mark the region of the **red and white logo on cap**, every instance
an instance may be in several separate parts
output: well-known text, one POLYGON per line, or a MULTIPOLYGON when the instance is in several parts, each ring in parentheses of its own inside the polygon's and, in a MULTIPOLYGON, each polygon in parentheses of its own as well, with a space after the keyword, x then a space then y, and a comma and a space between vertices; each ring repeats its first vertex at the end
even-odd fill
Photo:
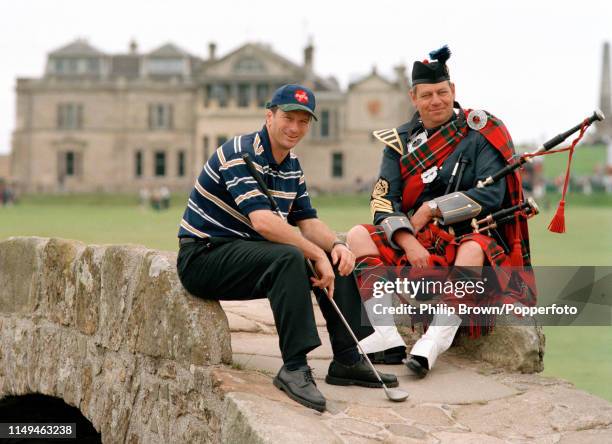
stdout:
POLYGON ((294 95, 295 99, 299 102, 301 103, 305 103, 305 104, 309 102, 308 95, 304 90, 297 90, 294 95))

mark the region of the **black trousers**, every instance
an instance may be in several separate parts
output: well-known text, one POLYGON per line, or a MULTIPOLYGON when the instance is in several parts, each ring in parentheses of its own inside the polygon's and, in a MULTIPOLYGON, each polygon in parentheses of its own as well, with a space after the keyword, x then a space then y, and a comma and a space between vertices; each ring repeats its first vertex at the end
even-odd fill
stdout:
MULTIPOLYGON (((300 250, 293 246, 265 241, 250 241, 239 239, 213 238, 209 244, 197 242, 180 246, 177 262, 178 274, 185 289, 193 295, 204 299, 223 300, 244 300, 269 298, 279 338, 281 352, 284 362, 303 356, 321 344, 316 327, 310 291, 311 287, 304 256, 300 250)), ((336 273, 334 299, 358 338, 362 339, 373 332, 371 325, 362 325, 362 304, 354 276, 341 277, 336 273)), ((326 296, 318 289, 313 289, 325 319, 334 355, 344 351, 356 345, 326 296)))

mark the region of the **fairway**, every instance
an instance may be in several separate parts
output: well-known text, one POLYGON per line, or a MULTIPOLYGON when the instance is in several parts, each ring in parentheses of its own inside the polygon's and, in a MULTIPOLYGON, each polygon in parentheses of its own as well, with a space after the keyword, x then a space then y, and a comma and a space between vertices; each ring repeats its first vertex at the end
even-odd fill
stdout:
MULTIPOLYGON (((75 239, 90 244, 141 244, 154 249, 176 251, 178 226, 186 201, 186 195, 174 196, 169 210, 161 212, 139 207, 135 196, 86 195, 82 196, 50 196, 25 198, 19 205, 0 209, 0 240, 12 236, 37 236, 75 239)), ((612 198, 600 195, 588 200, 584 196, 570 195, 566 207, 566 224, 568 232, 562 235, 551 233, 546 229, 556 208, 557 197, 548 197, 548 209, 545 202, 540 202, 542 213, 529 222, 533 261, 534 265, 612 265, 612 198)), ((612 401, 612 386, 610 382, 612 374, 612 327, 546 327, 545 375, 558 376, 571 380, 578 387, 612 401)), ((313 197, 313 203, 318 209, 320 218, 327 222, 334 230, 345 231, 357 223, 370 222, 368 195, 334 196, 326 195, 313 197)))

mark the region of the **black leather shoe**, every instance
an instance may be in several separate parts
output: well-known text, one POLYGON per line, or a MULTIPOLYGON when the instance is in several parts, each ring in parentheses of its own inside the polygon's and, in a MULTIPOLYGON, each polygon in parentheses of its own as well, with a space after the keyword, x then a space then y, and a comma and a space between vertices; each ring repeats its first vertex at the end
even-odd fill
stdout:
POLYGON ((279 371, 273 382, 274 386, 285 392, 293 400, 307 407, 323 412, 326 407, 326 401, 324 397, 318 389, 312 375, 312 371, 309 366, 305 366, 293 371, 287 370, 284 365, 279 371))
POLYGON ((383 351, 367 354, 371 362, 375 364, 382 364, 391 365, 402 364, 407 356, 405 346, 399 346, 397 347, 390 348, 383 351))
POLYGON ((411 355, 409 359, 407 359, 405 363, 408 369, 420 379, 424 378, 427 374, 429 370, 428 365, 427 358, 424 357, 411 355))
MULTIPOLYGON (((329 384, 334 385, 356 385, 365 387, 378 388, 382 386, 374 373, 365 361, 362 356, 360 361, 350 366, 345 365, 333 360, 330 364, 325 381, 329 384)), ((399 384, 396 375, 379 372, 381 378, 387 387, 397 387, 399 384)))

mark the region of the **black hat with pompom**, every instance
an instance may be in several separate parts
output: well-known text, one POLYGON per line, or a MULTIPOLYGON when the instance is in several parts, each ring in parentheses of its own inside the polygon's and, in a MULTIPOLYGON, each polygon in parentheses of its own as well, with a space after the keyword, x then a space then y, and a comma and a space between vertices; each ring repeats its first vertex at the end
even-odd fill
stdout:
POLYGON ((447 45, 446 45, 441 48, 431 52, 429 54, 431 61, 427 60, 414 62, 412 72, 412 85, 425 84, 432 84, 450 80, 449 70, 445 63, 451 57, 451 52, 447 45))

